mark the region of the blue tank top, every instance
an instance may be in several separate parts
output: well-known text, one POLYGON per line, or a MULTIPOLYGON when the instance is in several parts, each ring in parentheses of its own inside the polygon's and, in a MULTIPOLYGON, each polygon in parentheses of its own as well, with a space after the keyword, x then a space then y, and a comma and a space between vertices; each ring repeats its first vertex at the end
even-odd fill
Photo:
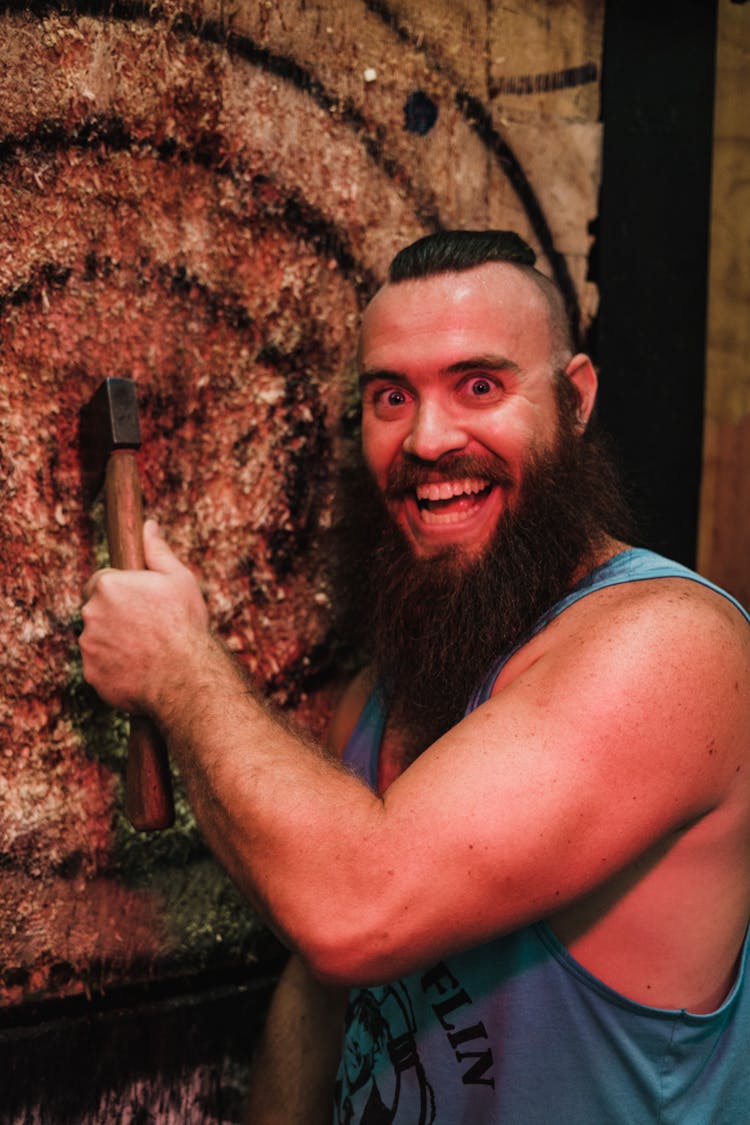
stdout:
MULTIPOLYGON (((749 938, 745 940, 736 982, 719 1009, 707 1014, 648 1007, 632 1001, 609 988, 573 959, 548 926, 541 922, 446 959, 385 986, 352 990, 336 1087, 334 1122, 338 1125, 602 1125, 738 1125, 750 1121, 750 990, 746 983, 749 938)), ((730 600, 750 622, 749 614, 728 594, 688 569, 645 550, 635 549, 621 553, 592 572, 546 614, 516 647, 499 659, 471 701, 469 711, 488 699, 499 672, 513 653, 567 607, 588 594, 613 584, 664 577, 683 577, 707 586, 730 600)), ((377 688, 366 704, 345 752, 345 761, 375 789, 379 751, 387 715, 377 688)))

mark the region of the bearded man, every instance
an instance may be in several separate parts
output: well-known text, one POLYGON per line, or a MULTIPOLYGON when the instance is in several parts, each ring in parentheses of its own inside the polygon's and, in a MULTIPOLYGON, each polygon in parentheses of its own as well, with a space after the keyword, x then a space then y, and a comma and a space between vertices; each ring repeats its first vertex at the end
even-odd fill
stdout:
POLYGON ((381 504, 360 595, 371 660, 349 688, 331 727, 331 754, 305 742, 269 716, 210 633, 196 582, 147 524, 145 573, 101 571, 89 582, 81 643, 86 677, 111 704, 152 715, 166 733, 205 836, 239 885, 293 953, 271 1005, 247 1113, 253 1123, 375 1122, 424 1123, 736 1122, 750 1116, 750 991, 745 979, 746 935, 750 914, 749 617, 732 598, 689 570, 624 542, 624 510, 607 461, 589 429, 598 381, 590 359, 573 349, 559 294, 517 236, 501 232, 442 232, 403 250, 364 315, 360 349, 363 456, 381 504), (109 638, 134 637, 126 655, 109 638))

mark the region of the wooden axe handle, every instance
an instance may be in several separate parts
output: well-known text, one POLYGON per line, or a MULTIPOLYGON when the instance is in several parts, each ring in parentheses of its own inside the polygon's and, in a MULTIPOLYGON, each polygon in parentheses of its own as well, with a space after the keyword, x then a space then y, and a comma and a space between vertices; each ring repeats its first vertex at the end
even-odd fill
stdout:
MULTIPOLYGON (((142 831, 169 827, 174 821, 174 807, 167 751, 164 741, 154 724, 146 717, 132 716, 131 720, 126 775, 126 813, 133 826, 142 831)), ((142 536, 143 517, 139 474, 135 451, 128 449, 114 450, 108 460, 104 484, 108 543, 111 563, 114 568, 130 570, 145 569, 142 536)))

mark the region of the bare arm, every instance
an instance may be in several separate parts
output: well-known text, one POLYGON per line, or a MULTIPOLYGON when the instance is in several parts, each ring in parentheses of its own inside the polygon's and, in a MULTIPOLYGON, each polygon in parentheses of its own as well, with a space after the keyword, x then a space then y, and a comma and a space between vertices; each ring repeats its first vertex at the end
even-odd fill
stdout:
MULTIPOLYGON (((325 985, 315 979, 301 958, 292 954, 274 992, 267 1016, 263 1037, 253 1060, 245 1117, 246 1125, 329 1125, 333 1105, 334 1081, 341 1051, 344 1015, 349 990, 325 985)), ((362 680, 354 680, 335 711, 327 740, 335 756, 340 759, 366 697, 362 680)))
POLYGON ((747 651, 729 611, 696 608, 695 599, 630 590, 591 595, 547 630, 554 641, 508 686, 427 750, 379 800, 329 756, 280 727, 252 697, 229 659, 209 636, 196 585, 161 541, 147 541, 148 574, 100 574, 86 611, 82 646, 86 676, 109 701, 130 710, 147 710, 164 726, 184 772, 197 816, 212 846, 247 894, 291 948, 299 950, 317 975, 340 983, 393 978, 436 957, 542 917, 596 889, 671 834, 728 800, 746 753, 747 651), (145 640, 123 658, 110 638, 137 614, 145 640))
POLYGON ((281 977, 270 1006, 264 1035, 253 1062, 245 1119, 247 1125, 329 1125, 332 1113, 334 1080, 340 1055, 347 991, 326 986, 314 979, 300 958, 292 955, 281 977))

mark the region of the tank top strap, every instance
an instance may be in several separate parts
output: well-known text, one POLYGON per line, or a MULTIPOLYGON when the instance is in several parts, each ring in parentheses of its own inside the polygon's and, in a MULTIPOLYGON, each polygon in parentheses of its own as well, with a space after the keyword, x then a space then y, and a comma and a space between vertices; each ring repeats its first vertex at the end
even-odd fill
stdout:
POLYGON ((472 698, 467 709, 467 714, 489 699, 496 680, 505 664, 525 644, 565 610, 587 595, 610 586, 632 582, 662 578, 683 578, 705 586, 727 599, 750 621, 750 614, 734 597, 718 586, 689 568, 645 548, 630 548, 619 553, 592 570, 546 613, 540 617, 532 628, 509 650, 498 658, 472 698))

